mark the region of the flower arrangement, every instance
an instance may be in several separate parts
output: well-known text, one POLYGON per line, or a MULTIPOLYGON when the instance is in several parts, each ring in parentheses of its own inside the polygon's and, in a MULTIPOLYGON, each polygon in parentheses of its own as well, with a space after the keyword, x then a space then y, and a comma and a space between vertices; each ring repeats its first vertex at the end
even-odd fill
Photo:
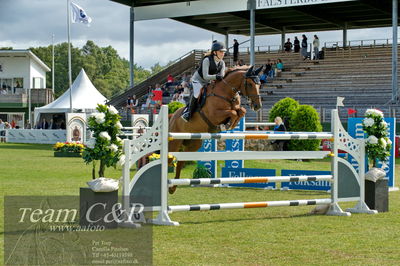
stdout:
POLYGON ((85 147, 86 146, 78 142, 74 143, 64 142, 66 143, 58 142, 53 146, 53 150, 57 152, 65 152, 78 153, 82 153, 85 147))
MULTIPOLYGON (((170 154, 168 156, 169 161, 172 160, 172 163, 168 164, 171 166, 176 167, 177 165, 177 161, 176 157, 175 157, 170 154)), ((148 157, 150 162, 151 161, 152 161, 160 159, 160 154, 154 153, 152 154, 148 157)))
POLYGON ((366 146, 366 152, 370 161, 372 161, 373 167, 376 167, 377 160, 386 161, 390 155, 390 152, 392 143, 388 137, 387 124, 384 120, 384 116, 382 112, 376 109, 368 109, 365 114, 365 118, 363 121, 363 130, 367 133, 366 146))
POLYGON ((105 167, 116 167, 118 164, 123 165, 125 161, 125 155, 122 154, 122 140, 117 135, 121 133, 122 125, 120 122, 121 117, 119 115, 115 107, 103 105, 99 104, 96 109, 98 112, 91 115, 88 119, 89 130, 91 130, 93 138, 87 142, 82 156, 86 164, 93 163, 92 176, 94 180, 96 177, 96 162, 100 162, 98 173, 99 177, 104 177, 105 167))

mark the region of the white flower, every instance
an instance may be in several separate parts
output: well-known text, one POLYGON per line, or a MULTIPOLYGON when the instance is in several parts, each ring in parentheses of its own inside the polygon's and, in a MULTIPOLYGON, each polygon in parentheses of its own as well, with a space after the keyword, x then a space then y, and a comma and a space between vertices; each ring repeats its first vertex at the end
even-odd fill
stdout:
POLYGON ((126 155, 121 155, 121 156, 118 162, 118 165, 122 165, 121 166, 125 164, 126 157, 124 156, 126 155))
POLYGON ((121 143, 122 141, 122 139, 117 136, 116 138, 117 142, 121 143))
POLYGON ((386 138, 386 141, 388 145, 392 145, 392 141, 388 138, 386 138))
POLYGON ((113 106, 111 104, 108 108, 109 112, 114 115, 117 114, 118 114, 118 110, 113 106))
POLYGON ((374 125, 374 119, 370 118, 366 118, 363 120, 363 124, 367 127, 370 127, 374 125))
POLYGON ((381 125, 382 127, 387 128, 387 122, 383 121, 382 120, 381 125))
POLYGON ((367 141, 367 143, 373 144, 377 144, 378 143, 378 139, 374 136, 372 135, 368 137, 366 141, 367 141))
POLYGON ((380 111, 376 109, 367 109, 366 113, 364 114, 367 115, 376 115, 382 117, 383 117, 383 113, 380 111))
POLYGON ((86 146, 89 148, 93 149, 96 143, 96 139, 94 138, 90 138, 92 139, 88 139, 90 140, 86 142, 86 146))
POLYGON ((103 113, 96 113, 91 115, 95 118, 96 123, 101 124, 105 122, 105 114, 103 113))
POLYGON ((106 139, 110 141, 111 139, 110 135, 108 134, 109 133, 104 131, 102 132, 98 135, 102 138, 106 139))
POLYGON ((381 138, 380 137, 379 142, 383 149, 386 149, 387 143, 385 139, 383 138, 381 138))
POLYGON ((114 144, 111 144, 108 148, 113 152, 117 152, 118 150, 118 146, 114 144))
POLYGON ((116 126, 117 129, 122 129, 123 127, 121 123, 119 122, 117 122, 115 126, 116 126))

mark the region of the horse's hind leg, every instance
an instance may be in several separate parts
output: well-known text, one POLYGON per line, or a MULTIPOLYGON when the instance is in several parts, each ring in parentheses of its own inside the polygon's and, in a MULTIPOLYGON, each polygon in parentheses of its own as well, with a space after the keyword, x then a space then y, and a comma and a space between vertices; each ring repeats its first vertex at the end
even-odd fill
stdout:
MULTIPOLYGON (((186 161, 178 161, 177 163, 175 175, 175 179, 179 179, 180 177, 181 171, 184 166, 185 162, 186 161)), ((172 194, 176 191, 177 186, 171 186, 173 187, 169 187, 169 193, 172 194)))

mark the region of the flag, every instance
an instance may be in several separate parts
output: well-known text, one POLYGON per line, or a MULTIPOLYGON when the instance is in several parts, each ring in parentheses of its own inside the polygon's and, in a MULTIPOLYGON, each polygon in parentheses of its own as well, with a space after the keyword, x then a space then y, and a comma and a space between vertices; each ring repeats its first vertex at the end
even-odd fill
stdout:
POLYGON ((339 107, 340 106, 344 106, 343 101, 345 98, 343 97, 337 97, 337 102, 336 106, 339 107))
POLYGON ((90 24, 92 20, 81 7, 76 4, 72 2, 71 3, 71 18, 73 23, 83 23, 88 25, 90 24))
POLYGON ((348 115, 351 115, 356 113, 358 112, 354 109, 350 108, 348 108, 348 115))

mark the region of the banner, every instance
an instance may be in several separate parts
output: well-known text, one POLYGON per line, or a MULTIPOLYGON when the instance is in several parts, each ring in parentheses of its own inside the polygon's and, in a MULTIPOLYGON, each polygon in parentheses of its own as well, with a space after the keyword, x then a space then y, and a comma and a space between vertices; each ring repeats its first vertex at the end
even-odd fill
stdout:
MULTIPOLYGON (((281 188, 284 189, 284 188, 288 189, 309 190, 318 190, 327 191, 331 189, 331 186, 329 181, 300 181, 298 182, 282 182, 281 184, 281 188)), ((281 171, 281 175, 284 176, 305 176, 326 175, 330 175, 331 173, 330 171, 326 171, 304 170, 286 170, 282 169, 281 171)))
POLYGON ((6 132, 6 142, 17 143, 23 143, 46 144, 54 144, 57 142, 66 142, 66 130, 52 130, 30 129, 7 129, 6 132))
MULTIPOLYGON (((230 168, 224 167, 226 168, 222 168, 222 177, 233 178, 257 177, 261 177, 276 176, 276 170, 274 169, 268 169, 246 168, 242 168, 238 169, 230 168)), ((257 183, 235 184, 229 184, 229 186, 236 187, 242 187, 263 188, 268 188, 272 189, 277 187, 275 182, 270 182, 268 183, 257 183)))

